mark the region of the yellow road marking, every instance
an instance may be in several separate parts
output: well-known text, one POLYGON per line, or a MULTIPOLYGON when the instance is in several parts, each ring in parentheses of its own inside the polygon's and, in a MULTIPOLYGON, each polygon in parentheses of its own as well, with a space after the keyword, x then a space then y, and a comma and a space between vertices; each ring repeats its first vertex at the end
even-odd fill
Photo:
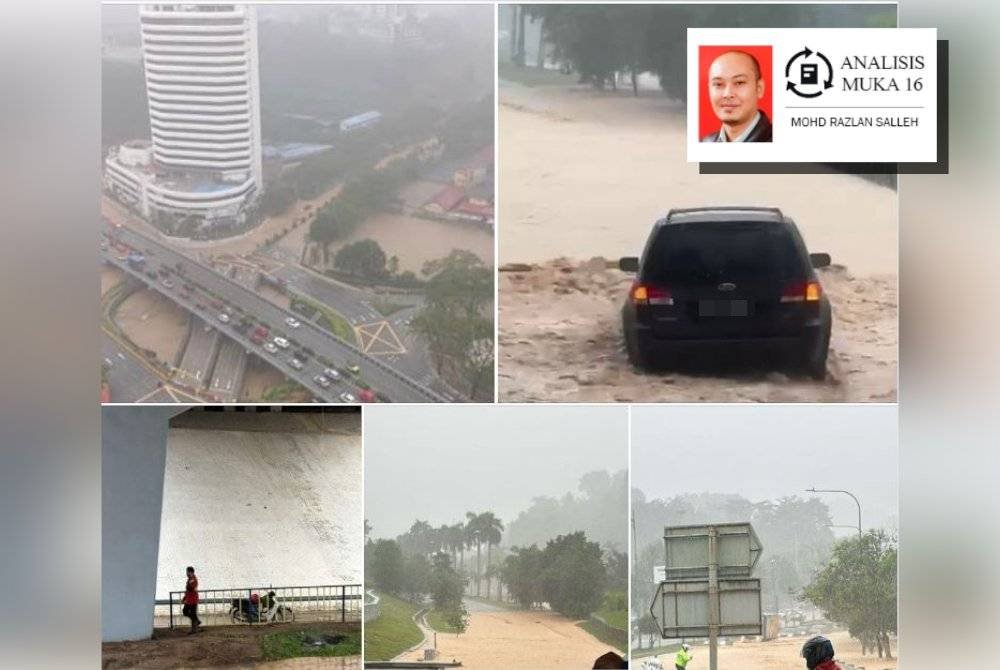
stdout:
POLYGON ((384 355, 405 354, 407 350, 398 336, 394 331, 388 321, 379 321, 356 326, 355 330, 364 353, 375 355, 384 355), (382 346, 376 349, 378 345, 382 346))

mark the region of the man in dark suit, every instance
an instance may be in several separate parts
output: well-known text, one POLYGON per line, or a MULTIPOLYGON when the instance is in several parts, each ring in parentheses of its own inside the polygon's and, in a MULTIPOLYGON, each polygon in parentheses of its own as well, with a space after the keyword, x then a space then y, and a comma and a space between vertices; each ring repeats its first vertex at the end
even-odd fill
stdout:
POLYGON ((772 125, 765 113, 758 108, 758 102, 764 95, 765 83, 761 76, 759 63, 755 57, 744 51, 734 50, 723 53, 712 62, 708 74, 709 95, 714 113, 721 123, 720 129, 701 138, 701 142, 772 142, 772 125))

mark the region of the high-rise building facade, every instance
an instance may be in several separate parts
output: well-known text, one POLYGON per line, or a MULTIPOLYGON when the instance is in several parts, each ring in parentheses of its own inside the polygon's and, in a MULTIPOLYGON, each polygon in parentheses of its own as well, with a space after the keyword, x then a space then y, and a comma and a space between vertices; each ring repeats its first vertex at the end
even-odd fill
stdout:
POLYGON ((215 220, 240 221, 248 204, 261 192, 262 180, 257 25, 254 7, 241 5, 148 4, 140 6, 139 17, 151 136, 146 156, 138 157, 139 145, 116 147, 107 158, 106 182, 119 194, 135 200, 135 204, 146 216, 171 215, 173 220, 197 214, 204 225, 215 220))

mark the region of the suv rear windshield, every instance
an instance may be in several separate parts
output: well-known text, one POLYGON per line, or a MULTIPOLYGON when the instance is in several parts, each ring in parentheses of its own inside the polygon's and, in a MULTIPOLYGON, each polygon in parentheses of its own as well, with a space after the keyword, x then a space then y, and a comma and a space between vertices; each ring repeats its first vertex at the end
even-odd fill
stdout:
POLYGON ((700 284, 706 282, 761 280, 785 280, 803 278, 807 270, 798 251, 792 234, 783 224, 766 222, 700 222, 688 224, 669 224, 661 227, 644 261, 643 270, 643 281, 664 285, 700 284))

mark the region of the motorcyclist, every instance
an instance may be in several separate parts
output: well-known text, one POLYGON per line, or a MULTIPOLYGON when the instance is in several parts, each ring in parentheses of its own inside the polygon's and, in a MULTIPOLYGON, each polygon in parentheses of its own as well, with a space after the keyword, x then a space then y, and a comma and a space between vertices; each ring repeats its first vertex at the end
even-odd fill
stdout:
POLYGON ((801 655, 806 661, 807 668, 810 670, 843 670, 843 668, 838 662, 834 660, 834 651, 833 646, 830 640, 823 636, 814 636, 805 642, 801 651, 801 655))
POLYGON ((675 658, 675 666, 677 670, 685 670, 689 662, 692 660, 693 656, 690 652, 690 646, 684 642, 679 650, 675 658))

